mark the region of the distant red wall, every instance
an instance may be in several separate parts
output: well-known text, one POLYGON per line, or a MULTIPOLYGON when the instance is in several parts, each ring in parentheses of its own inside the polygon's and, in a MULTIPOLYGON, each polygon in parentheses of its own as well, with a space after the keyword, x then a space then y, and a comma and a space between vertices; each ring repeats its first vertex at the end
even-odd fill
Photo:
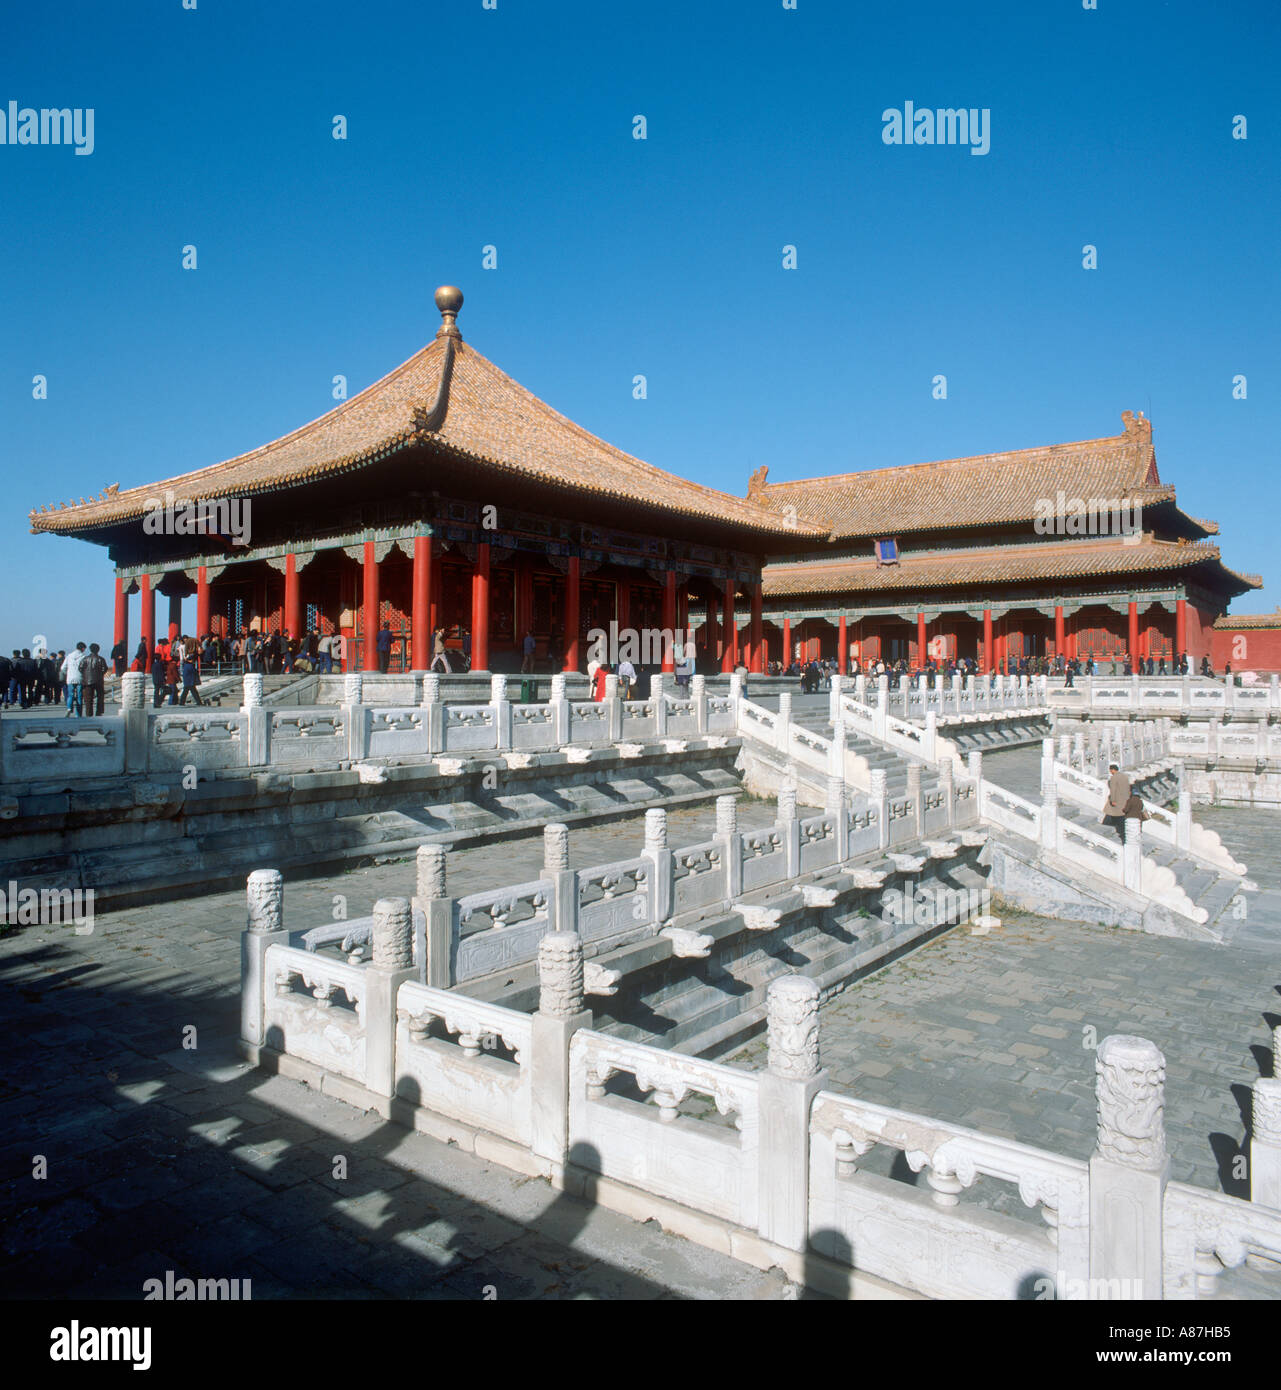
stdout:
POLYGON ((1233 629, 1214 629, 1213 634, 1212 663, 1217 673, 1221 673, 1229 662, 1235 672, 1250 670, 1267 673, 1281 672, 1281 626, 1269 628, 1233 629))

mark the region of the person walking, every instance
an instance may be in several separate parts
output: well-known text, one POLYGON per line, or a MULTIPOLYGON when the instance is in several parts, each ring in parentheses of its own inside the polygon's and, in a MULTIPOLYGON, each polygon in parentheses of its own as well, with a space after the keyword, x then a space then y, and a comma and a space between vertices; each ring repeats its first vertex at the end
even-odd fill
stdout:
POLYGON ((60 670, 65 681, 66 697, 66 717, 83 717, 83 692, 81 670, 86 650, 85 642, 76 643, 75 649, 67 654, 60 670))
POLYGON ((165 667, 166 663, 158 642, 150 660, 150 667, 153 680, 153 707, 158 708, 164 703, 166 676, 165 667))
POLYGON ((391 657, 392 635, 387 623, 383 623, 378 630, 376 640, 377 662, 379 673, 388 673, 391 657))
POLYGON ((447 674, 452 674, 445 638, 445 631, 443 627, 435 630, 433 637, 433 655, 429 670, 433 672, 438 671, 447 674))
POLYGON ((80 670, 84 704, 85 717, 103 717, 105 708, 105 677, 108 669, 106 660, 101 656, 99 644, 92 643, 82 662, 80 670))
POLYGON ((111 659, 115 675, 118 679, 124 674, 127 660, 127 650, 125 642, 122 638, 115 643, 111 650, 111 659))
POLYGON ((523 651, 521 671, 523 674, 534 673, 534 661, 537 643, 531 629, 527 630, 523 639, 523 651))
POLYGON ((182 684, 182 695, 178 703, 185 705, 190 694, 197 706, 203 705, 198 689, 200 682, 199 668, 192 646, 184 649, 180 669, 182 684))
POLYGON ((177 652, 171 648, 170 654, 162 663, 163 679, 164 677, 163 695, 167 696, 168 704, 172 706, 177 704, 178 698, 178 686, 181 676, 181 670, 177 652))
POLYGON ((1108 798, 1103 808, 1101 820, 1116 832, 1123 844, 1125 840, 1125 825, 1126 809, 1132 794, 1132 786, 1130 781, 1120 770, 1117 763, 1109 763, 1108 798))
POLYGON ((630 660, 625 659, 619 662, 617 672, 619 680, 619 697, 625 701, 633 697, 631 693, 636 681, 636 673, 634 665, 630 660))

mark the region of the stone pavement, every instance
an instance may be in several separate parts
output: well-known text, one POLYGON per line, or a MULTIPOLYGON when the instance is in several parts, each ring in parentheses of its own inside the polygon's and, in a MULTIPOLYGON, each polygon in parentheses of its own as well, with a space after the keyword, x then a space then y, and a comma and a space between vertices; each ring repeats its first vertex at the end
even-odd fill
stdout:
MULTIPOLYGON (((1081 1158, 1089 1157, 1095 1136, 1094 1045, 1110 1033, 1134 1033, 1154 1040, 1167 1059, 1166 1118, 1173 1178, 1241 1195, 1244 1185, 1231 1172, 1244 1137, 1251 1082, 1271 1072, 1271 1028, 1281 1022, 1281 954, 1274 941, 1264 950, 1238 940, 1229 946, 1155 937, 1124 929, 1057 922, 995 906, 1004 923, 984 936, 962 926, 861 981, 822 1009, 822 1054, 833 1088, 878 1103, 941 1118, 1081 1158)), ((758 1038, 727 1060, 741 1065, 764 1066, 764 1039, 758 1038)))
MULTIPOLYGON (((237 1059, 239 940, 245 917, 244 895, 233 892, 104 914, 85 937, 63 927, 22 928, 0 940, 0 1003, 10 1027, 0 1067, 0 1223, 4 1297, 139 1297, 151 1277, 251 1279, 253 1297, 602 1298, 781 1298, 794 1293, 780 1273, 765 1274, 516 1174, 321 1095, 298 1082, 253 1071, 237 1059), (48 1176, 32 1176, 41 1155, 48 1176)), ((286 920, 295 928, 330 918, 335 894, 346 898, 350 916, 366 914, 378 896, 413 891, 413 862, 289 883, 286 920)), ((449 868, 455 892, 532 878, 541 862, 541 841, 533 839, 453 853, 449 868)), ((638 818, 571 835, 575 863, 593 863, 634 854, 644 835, 638 818)), ((693 843, 710 835, 715 815, 709 806, 670 816, 673 843, 693 843)), ((768 823, 772 805, 743 802, 743 823, 768 823)))

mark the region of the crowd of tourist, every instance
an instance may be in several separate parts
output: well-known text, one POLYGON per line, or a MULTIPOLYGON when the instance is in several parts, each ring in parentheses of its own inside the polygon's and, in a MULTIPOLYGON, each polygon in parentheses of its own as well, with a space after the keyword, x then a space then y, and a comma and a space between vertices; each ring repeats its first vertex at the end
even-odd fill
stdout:
MULTIPOLYGON (((344 669, 346 639, 343 635, 271 633, 245 629, 233 635, 179 636, 137 645, 128 669, 152 674, 154 705, 200 703, 201 673, 328 674, 344 669)), ((102 714, 107 670, 123 675, 128 660, 125 644, 119 641, 110 651, 111 667, 97 645, 80 642, 70 651, 32 653, 29 649, 14 650, 9 658, 0 655, 0 708, 66 704, 67 714, 102 714)), ((1028 657, 1000 661, 990 676, 1058 675, 1070 686, 1078 675, 1188 675, 1193 669, 1186 651, 1171 658, 1134 657, 1125 652, 1100 658, 1028 657)), ((864 665, 854 656, 847 667, 847 676, 886 677, 894 690, 906 679, 980 675, 976 661, 966 656, 927 661, 923 666, 900 659, 889 662, 877 658, 864 665)), ((838 667, 833 659, 768 663, 768 675, 799 678, 802 693, 828 690, 838 667)), ((470 634, 460 626, 458 648, 447 648, 445 628, 434 632, 432 670, 450 674, 470 670, 470 634)), ((639 681, 633 662, 621 660, 614 669, 593 659, 586 669, 594 700, 603 700, 607 675, 617 674, 621 698, 632 698, 639 681)), ((675 681, 678 692, 687 692, 696 667, 693 652, 676 657, 675 681)), ((394 635, 385 624, 375 638, 379 671, 388 671, 394 635)), ((526 634, 521 671, 534 669, 534 638, 526 634)), ((1211 679, 1216 675, 1208 657, 1202 657, 1198 674, 1211 679)), ((559 669, 559 654, 554 652, 553 670, 559 669)))
MULTIPOLYGON (((1062 677, 1070 687, 1078 675, 1136 675, 1157 676, 1190 674, 1193 668, 1185 651, 1167 661, 1165 655, 1134 658, 1127 652, 1097 659, 1091 654, 1083 658, 1045 657, 1035 656, 999 661, 988 679, 993 682, 996 677, 1045 675, 1062 677)), ((848 677, 864 675, 871 679, 887 677, 890 688, 897 689, 904 679, 978 676, 978 663, 967 656, 927 661, 923 666, 903 658, 888 662, 878 658, 862 665, 857 657, 852 657, 847 668, 848 677)), ((830 689, 831 677, 838 672, 837 662, 829 659, 811 659, 807 661, 794 660, 786 666, 779 662, 769 662, 769 675, 800 678, 802 694, 830 689)), ((1213 679, 1216 674, 1208 657, 1202 657, 1199 669, 1200 676, 1213 679)), ((1231 675, 1230 663, 1223 674, 1231 675)))
POLYGON ((39 652, 33 655, 30 649, 13 650, 11 657, 0 656, 0 706, 27 709, 43 705, 66 705, 66 717, 103 715, 108 662, 101 656, 99 644, 79 642, 71 651, 39 652))

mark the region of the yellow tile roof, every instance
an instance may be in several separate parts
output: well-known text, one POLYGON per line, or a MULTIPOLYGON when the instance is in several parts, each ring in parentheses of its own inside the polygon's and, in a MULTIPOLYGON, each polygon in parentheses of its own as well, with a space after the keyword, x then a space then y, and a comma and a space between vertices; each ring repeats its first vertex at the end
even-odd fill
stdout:
MULTIPOLYGON (((1075 497, 1087 505, 1091 497, 1120 505, 1132 499, 1146 505, 1175 500, 1175 488, 1159 482, 1149 420, 1123 411, 1124 434, 1113 437, 773 484, 766 482, 767 468, 758 469, 749 482, 748 499, 801 518, 823 522, 835 538, 893 537, 917 531, 1001 525, 1036 518, 1039 506, 1054 505, 1061 490, 1068 508, 1075 497)), ((1211 525, 1188 518, 1203 529, 1211 525)))
POLYGON ((323 416, 270 443, 222 463, 124 491, 111 489, 95 499, 30 513, 32 531, 79 532, 140 517, 168 489, 180 500, 238 497, 296 485, 361 466, 408 442, 434 442, 471 459, 483 468, 688 516, 776 536, 822 536, 823 527, 790 524, 773 510, 667 473, 610 445, 552 409, 460 339, 441 335, 391 373, 323 416), (447 374, 446 390, 440 395, 442 372, 447 374))
POLYGON ((815 557, 805 561, 768 563, 762 576, 766 599, 825 593, 907 591, 1020 581, 1062 580, 1190 568, 1201 564, 1215 565, 1230 586, 1234 581, 1239 590, 1262 587, 1259 577, 1239 575, 1221 565, 1219 547, 1205 542, 1175 543, 1144 538, 1141 543, 1129 545, 1120 539, 1052 540, 1026 545, 1003 545, 949 552, 904 553, 898 564, 877 566, 874 557, 849 559, 815 557))

